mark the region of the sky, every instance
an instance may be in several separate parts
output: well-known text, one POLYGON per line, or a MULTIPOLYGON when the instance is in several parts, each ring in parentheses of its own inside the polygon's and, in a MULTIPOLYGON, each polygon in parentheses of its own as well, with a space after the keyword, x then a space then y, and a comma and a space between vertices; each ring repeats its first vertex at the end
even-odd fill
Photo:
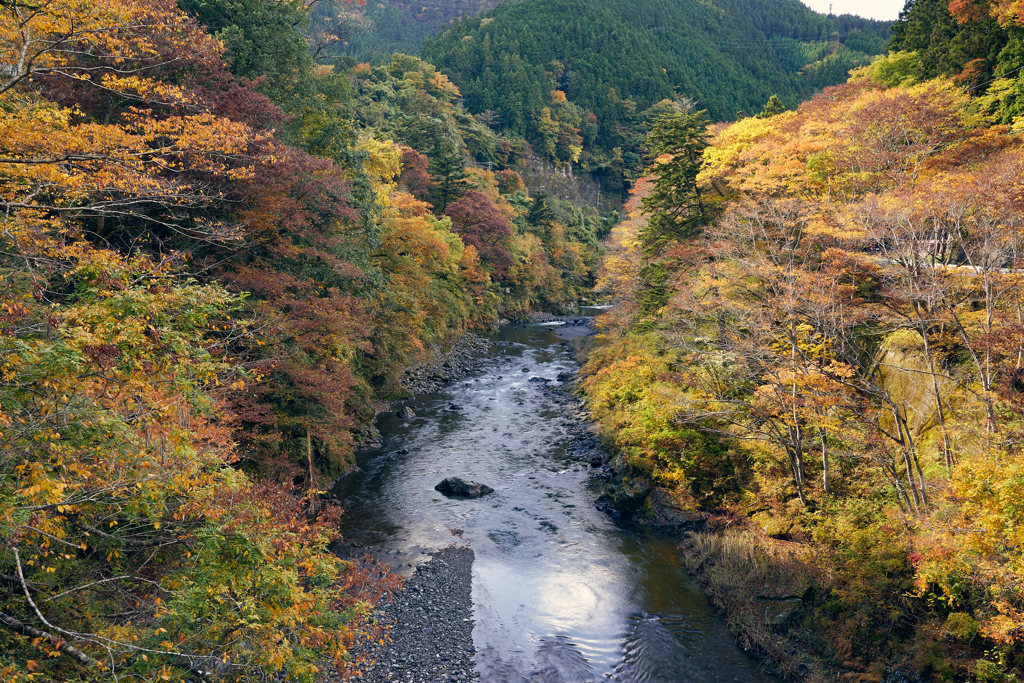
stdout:
POLYGON ((831 4, 833 14, 851 14, 869 18, 885 20, 895 20, 905 4, 904 0, 803 0, 804 4, 821 13, 828 13, 831 4))

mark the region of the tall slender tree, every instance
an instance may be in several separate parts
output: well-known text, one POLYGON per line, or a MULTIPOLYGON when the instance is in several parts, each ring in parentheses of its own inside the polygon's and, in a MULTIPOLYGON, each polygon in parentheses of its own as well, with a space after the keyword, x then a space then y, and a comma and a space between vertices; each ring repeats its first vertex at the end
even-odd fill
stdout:
POLYGON ((648 223, 640 235, 644 251, 650 255, 658 253, 670 242, 695 234, 708 218, 707 204, 696 179, 703 162, 703 152, 708 146, 706 130, 707 121, 705 111, 691 112, 687 106, 681 108, 656 120, 647 138, 648 158, 654 165, 657 176, 650 194, 643 199, 643 207, 650 215, 648 223))

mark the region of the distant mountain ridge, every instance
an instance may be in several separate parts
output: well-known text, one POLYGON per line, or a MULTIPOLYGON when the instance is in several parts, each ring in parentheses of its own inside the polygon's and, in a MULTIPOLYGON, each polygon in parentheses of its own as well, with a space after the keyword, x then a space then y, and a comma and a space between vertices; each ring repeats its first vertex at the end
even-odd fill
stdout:
MULTIPOLYGON (((885 53, 892 22, 817 14, 797 0, 510 0, 440 0, 416 5, 399 0, 369 0, 365 7, 352 9, 330 29, 332 1, 313 6, 311 31, 338 35, 334 47, 342 68, 364 61, 383 66, 394 52, 417 54, 448 76, 461 92, 461 104, 482 124, 505 139, 527 141, 524 154, 592 172, 606 192, 619 196, 644 169, 643 152, 648 125, 680 99, 691 100, 713 120, 722 121, 758 114, 774 94, 773 106, 792 108, 826 86, 846 81, 849 69, 869 63, 874 56, 885 53)), ((507 168, 509 155, 476 150, 474 159, 507 168)))
POLYGON ((418 56, 425 39, 464 16, 473 16, 497 5, 500 0, 429 0, 425 2, 414 2, 407 0, 369 0, 363 6, 345 7, 335 0, 322 0, 310 8, 310 33, 315 37, 334 36, 335 42, 329 46, 327 53, 377 65, 387 63, 395 52, 418 56))
POLYGON ((548 103, 552 89, 563 89, 569 101, 596 114, 602 128, 617 125, 621 117, 615 110, 617 100, 631 100, 642 110, 676 94, 694 99, 714 120, 732 120, 739 111, 757 113, 773 93, 790 108, 823 87, 846 80, 848 70, 885 51, 891 23, 848 16, 836 17, 817 14, 796 0, 629 0, 522 0, 504 3, 475 17, 467 17, 424 44, 422 56, 443 70, 461 88, 469 111, 496 110, 504 127, 522 129, 530 112, 538 113, 548 103), (550 64, 557 59, 565 70, 555 75, 550 64))

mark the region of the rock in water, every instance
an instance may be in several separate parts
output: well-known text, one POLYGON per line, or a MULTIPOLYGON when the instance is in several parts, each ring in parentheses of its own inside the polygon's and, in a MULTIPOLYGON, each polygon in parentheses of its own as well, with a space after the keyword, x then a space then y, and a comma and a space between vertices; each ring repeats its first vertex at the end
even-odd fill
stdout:
POLYGON ((399 412, 399 416, 403 418, 411 419, 417 416, 410 406, 406 406, 399 412))
POLYGON ((475 482, 467 482, 458 477, 448 477, 433 488, 446 496, 452 497, 473 498, 479 498, 494 491, 493 489, 483 484, 475 482))

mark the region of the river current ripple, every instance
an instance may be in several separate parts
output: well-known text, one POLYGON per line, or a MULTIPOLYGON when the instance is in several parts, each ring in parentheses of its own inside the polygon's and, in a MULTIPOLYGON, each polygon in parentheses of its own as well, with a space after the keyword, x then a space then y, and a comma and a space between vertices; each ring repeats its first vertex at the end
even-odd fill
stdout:
POLYGON ((738 647, 700 589, 679 565, 674 541, 611 519, 593 507, 601 488, 584 465, 568 458, 564 444, 577 423, 533 377, 557 381, 559 374, 578 370, 564 339, 573 333, 555 323, 506 325, 491 337, 494 343, 479 372, 437 394, 418 397, 395 407, 411 406, 417 417, 405 420, 393 414, 379 419, 384 446, 359 454, 360 473, 347 477, 336 490, 345 500, 344 538, 396 565, 407 566, 426 558, 423 554, 457 540, 449 529, 459 529, 476 553, 472 585, 476 668, 482 681, 667 683, 772 682, 738 647), (449 500, 434 490, 436 483, 450 475, 490 485, 496 492, 478 500, 449 500))

